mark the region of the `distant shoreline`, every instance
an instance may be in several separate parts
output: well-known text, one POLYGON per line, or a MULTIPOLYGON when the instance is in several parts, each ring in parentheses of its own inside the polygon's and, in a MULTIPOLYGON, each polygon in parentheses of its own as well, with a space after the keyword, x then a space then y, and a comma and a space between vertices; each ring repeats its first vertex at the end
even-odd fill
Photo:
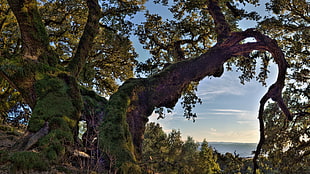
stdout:
POLYGON ((252 152, 256 150, 257 143, 249 143, 231 142, 208 142, 209 146, 210 146, 215 149, 216 149, 216 151, 222 154, 229 153, 236 154, 240 156, 238 157, 245 157, 243 158, 253 157, 254 155, 252 152))

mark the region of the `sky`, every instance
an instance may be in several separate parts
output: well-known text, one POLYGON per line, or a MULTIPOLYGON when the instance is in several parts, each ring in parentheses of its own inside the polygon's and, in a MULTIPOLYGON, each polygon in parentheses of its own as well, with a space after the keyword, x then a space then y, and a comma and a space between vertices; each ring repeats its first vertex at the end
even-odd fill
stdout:
MULTIPOLYGON (((259 140, 259 126, 257 117, 258 115, 259 100, 264 94, 268 88, 275 80, 277 73, 276 66, 271 64, 269 78, 267 81, 267 87, 262 85, 254 80, 243 85, 240 82, 238 77, 242 73, 234 71, 225 71, 221 78, 207 77, 201 81, 198 87, 197 95, 202 99, 202 105, 198 104, 194 110, 198 117, 195 122, 186 119, 183 115, 183 110, 179 101, 172 113, 168 113, 164 119, 157 120, 157 116, 154 112, 149 118, 151 122, 156 122, 160 124, 165 132, 168 133, 173 129, 181 131, 182 139, 186 140, 189 135, 197 141, 201 142, 204 138, 209 142, 230 142, 257 143, 259 140)), ((164 8, 160 6, 147 4, 147 7, 151 13, 158 13, 167 18, 171 18, 171 14, 164 8)), ((133 37, 133 43, 139 55, 138 60, 142 61, 149 56, 148 52, 142 48, 137 39, 138 38, 133 37)), ((245 20, 238 24, 243 29, 255 27, 255 22, 245 20)), ((252 7, 246 7, 248 8, 262 13, 264 10, 264 5, 256 8, 252 7)), ((134 20, 138 23, 143 19, 143 14, 139 14, 134 20)))

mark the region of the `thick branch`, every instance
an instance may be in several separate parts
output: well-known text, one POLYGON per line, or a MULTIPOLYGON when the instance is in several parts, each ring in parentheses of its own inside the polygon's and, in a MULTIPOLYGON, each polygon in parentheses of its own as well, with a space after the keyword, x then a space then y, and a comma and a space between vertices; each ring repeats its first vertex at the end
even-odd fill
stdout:
POLYGON ((132 137, 138 159, 141 154, 141 148, 145 126, 145 125, 148 120, 148 116, 151 114, 155 107, 165 107, 172 108, 181 96, 182 92, 186 86, 193 81, 199 81, 207 76, 211 76, 218 73, 218 69, 221 69, 225 61, 231 57, 231 55, 223 49, 215 46, 209 50, 210 51, 194 59, 187 60, 176 63, 169 66, 162 72, 147 79, 136 79, 129 81, 121 86, 118 92, 125 91, 130 99, 130 104, 127 113, 127 120, 132 137), (131 90, 127 90, 130 86, 131 90))
MULTIPOLYGON (((254 50, 268 51, 273 55, 274 59, 278 66, 279 71, 277 81, 270 87, 266 97, 270 98, 278 103, 278 104, 286 115, 289 120, 292 119, 290 114, 286 106, 283 102, 281 93, 284 86, 286 71, 288 65, 281 50, 275 41, 257 31, 250 29, 228 37, 226 41, 217 45, 211 49, 206 53, 200 56, 195 59, 190 60, 181 62, 171 66, 161 73, 151 78, 152 79, 156 79, 156 81, 160 81, 160 84, 165 84, 165 88, 171 86, 173 87, 179 85, 181 85, 176 88, 181 88, 184 83, 188 83, 191 81, 198 81, 207 76, 214 75, 216 69, 223 65, 223 63, 233 56, 237 55, 241 55, 248 54, 254 50), (258 41, 253 43, 239 44, 239 42, 248 37, 254 37, 258 41)), ((154 90, 158 93, 154 95, 155 98, 159 97, 160 89, 164 89, 163 85, 160 85, 159 89, 154 90)), ((166 95, 160 96, 164 98, 166 95)), ((160 100, 157 102, 161 102, 160 100)))
POLYGON ((214 21, 215 25, 215 29, 218 36, 217 39, 218 43, 222 42, 225 39, 230 35, 231 31, 229 26, 225 19, 225 18, 218 4, 218 1, 216 0, 209 0, 208 9, 214 21))
POLYGON ((75 77, 77 77, 83 68, 86 62, 86 59, 93 45, 93 42, 95 38, 99 31, 99 26, 100 12, 100 7, 97 0, 87 0, 88 12, 88 19, 86 24, 84 30, 83 34, 79 42, 76 53, 75 54, 69 65, 69 68, 72 73, 75 77))
MULTIPOLYGON (((273 56, 278 66, 278 72, 279 72, 277 80, 269 89, 261 101, 261 105, 259 118, 262 118, 263 111, 265 102, 270 98, 277 102, 290 121, 292 119, 289 111, 283 101, 281 93, 284 85, 287 64, 281 51, 276 42, 268 37, 263 35, 257 31, 252 30, 248 30, 243 32, 229 36, 225 41, 214 46, 206 53, 196 58, 183 61, 170 65, 160 73, 147 79, 137 79, 139 83, 129 94, 131 99, 130 108, 137 108, 127 113, 127 120, 132 133, 135 144, 137 147, 142 141, 142 135, 145 121, 138 122, 137 119, 145 120, 152 110, 156 107, 160 107, 164 106, 169 108, 173 107, 181 96, 183 90, 191 81, 199 81, 208 76, 215 76, 224 63, 233 56, 247 53, 248 54, 254 50, 269 51, 273 56), (253 43, 239 44, 240 41, 247 37, 255 37, 257 41, 253 43)), ((262 139, 257 151, 258 154, 264 139, 264 128, 261 123, 261 131, 262 139)), ((127 84, 126 83, 119 89, 126 88, 127 84)))
POLYGON ((49 42, 47 34, 40 15, 38 11, 37 4, 36 0, 26 0, 22 1, 18 0, 7 0, 18 22, 21 33, 21 35, 23 42, 23 55, 25 59, 29 59, 37 61, 40 61, 39 58, 42 54, 46 54, 48 51, 49 42))
POLYGON ((24 138, 21 138, 12 148, 13 151, 24 150, 28 150, 39 141, 39 139, 48 134, 49 132, 49 124, 47 121, 44 125, 38 132, 34 133, 27 132, 27 133, 24 138))

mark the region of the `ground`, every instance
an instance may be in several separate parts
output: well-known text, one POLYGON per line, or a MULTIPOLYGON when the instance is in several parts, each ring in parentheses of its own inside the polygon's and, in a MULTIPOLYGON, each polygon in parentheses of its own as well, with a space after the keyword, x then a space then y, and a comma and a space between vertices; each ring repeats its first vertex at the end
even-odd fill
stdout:
MULTIPOLYGON (((64 164, 61 166, 53 166, 47 171, 36 171, 32 170, 24 171, 20 171, 14 170, 9 162, 8 158, 9 154, 7 153, 8 151, 15 143, 17 141, 24 135, 24 128, 19 128, 8 125, 6 125, 0 124, 0 174, 7 174, 11 173, 22 174, 28 173, 35 174, 54 174, 81 173, 86 173, 95 174, 96 172, 81 170, 81 168, 72 166, 72 164, 64 164)), ((82 163, 84 159, 80 158, 80 162, 82 163)))

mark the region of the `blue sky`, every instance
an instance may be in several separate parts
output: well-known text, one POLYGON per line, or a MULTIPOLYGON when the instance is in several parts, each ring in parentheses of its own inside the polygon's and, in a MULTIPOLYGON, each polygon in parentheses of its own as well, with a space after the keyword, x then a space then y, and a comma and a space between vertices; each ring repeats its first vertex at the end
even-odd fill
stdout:
MULTIPOLYGON (((244 85, 240 84, 238 77, 239 73, 230 71, 224 73, 222 77, 218 78, 206 78, 200 82, 197 95, 202 99, 203 103, 197 106, 194 111, 199 115, 195 122, 187 120, 183 117, 183 111, 179 103, 177 105, 172 113, 167 115, 165 119, 157 120, 156 114, 154 114, 150 117, 150 121, 157 122, 161 124, 166 132, 169 132, 173 129, 180 130, 182 134, 182 138, 186 139, 187 136, 191 136, 197 141, 201 141, 205 138, 210 142, 239 142, 254 143, 258 142, 259 134, 259 129, 257 117, 260 97, 261 98, 267 90, 267 87, 264 87, 256 81, 252 81, 244 85)), ((269 81, 268 79, 268 84, 272 83, 276 75, 276 69, 272 67, 269 81)))
MULTIPOLYGON (((153 113, 149 118, 151 122, 158 122, 168 134, 173 129, 180 130, 184 140, 189 136, 193 137, 196 141, 201 141, 205 139, 210 142, 234 142, 257 143, 259 139, 259 127, 257 117, 260 97, 261 98, 268 89, 254 80, 244 85, 241 84, 238 77, 241 73, 233 71, 226 71, 221 78, 211 78, 207 77, 199 83, 197 95, 204 101, 201 105, 197 105, 194 111, 198 116, 195 122, 188 120, 183 117, 183 111, 179 101, 171 114, 167 114, 165 119, 157 120, 157 115, 153 113)), ((159 13, 165 18, 170 18, 171 14, 163 7, 156 5, 151 5, 148 2, 147 7, 151 13, 159 13)), ((149 56, 147 51, 143 50, 137 39, 133 37, 133 41, 137 51, 140 55, 139 60, 142 61, 149 56)), ((269 78, 266 82, 268 87, 275 79, 277 74, 275 65, 271 65, 270 70, 269 78)), ((255 22, 251 21, 243 21, 239 24, 243 29, 255 27, 255 22)), ((143 14, 137 14, 139 15, 133 20, 138 23, 143 19, 143 14)), ((264 4, 259 7, 255 8, 256 11, 264 12, 264 4)), ((253 10, 254 7, 250 5, 249 9, 253 10)))

